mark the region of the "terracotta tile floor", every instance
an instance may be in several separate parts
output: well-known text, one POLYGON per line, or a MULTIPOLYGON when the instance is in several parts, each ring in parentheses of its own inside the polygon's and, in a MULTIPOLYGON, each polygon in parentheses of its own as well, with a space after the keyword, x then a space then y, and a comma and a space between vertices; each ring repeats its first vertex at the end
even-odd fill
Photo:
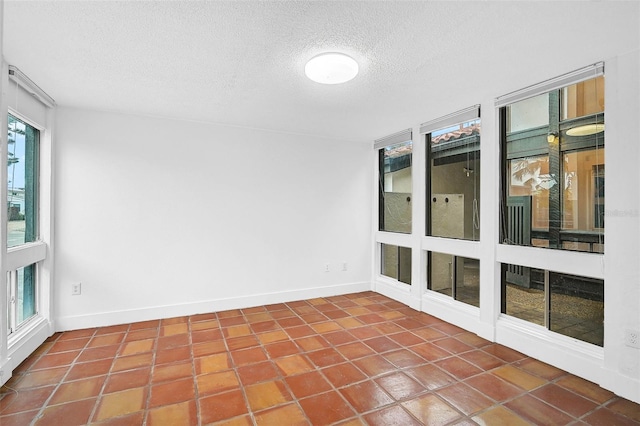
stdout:
POLYGON ((640 425, 640 406, 584 380, 461 329, 372 292, 354 294, 206 314, 55 334, 14 372, 14 376, 0 391, 0 425, 188 425, 334 425, 559 424, 640 425))

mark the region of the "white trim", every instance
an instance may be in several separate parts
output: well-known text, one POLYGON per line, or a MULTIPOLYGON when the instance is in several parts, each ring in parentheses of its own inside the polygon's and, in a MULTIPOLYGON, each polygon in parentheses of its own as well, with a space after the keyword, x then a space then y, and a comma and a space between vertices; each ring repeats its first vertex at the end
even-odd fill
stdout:
POLYGON ((495 98, 495 106, 499 108, 529 98, 558 89, 590 79, 604 74, 604 62, 599 62, 588 66, 565 74, 524 88, 495 98))
POLYGON ((7 253, 6 270, 11 271, 42 261, 46 258, 47 250, 47 245, 40 241, 37 242, 22 244, 18 246, 10 248, 7 253))
POLYGON ((473 106, 421 124, 420 129, 420 133, 423 134, 430 133, 436 130, 443 129, 457 124, 475 120, 480 118, 480 105, 478 104, 473 106))
POLYGON ((385 231, 377 231, 375 234, 375 242, 379 244, 387 244, 405 247, 408 248, 412 248, 413 236, 411 233, 397 233, 385 231))
POLYGON ((388 136, 378 139, 374 141, 374 149, 377 150, 381 149, 387 146, 391 146, 405 142, 412 142, 412 129, 410 128, 398 132, 388 136))
POLYGON ((455 239, 439 237, 422 237, 421 242, 421 250, 466 257, 469 258, 479 259, 481 254, 481 249, 482 247, 479 241, 474 241, 459 239, 455 239))
POLYGON ((9 79, 15 82, 19 85, 32 96, 49 108, 52 108, 56 106, 55 100, 49 96, 49 95, 27 76, 15 66, 9 64, 8 71, 9 79))
POLYGON ((56 331, 63 331, 130 323, 142 321, 223 311, 233 309, 239 309, 277 303, 283 303, 320 297, 327 297, 345 294, 372 291, 372 282, 355 282, 330 286, 305 288, 288 291, 282 291, 244 296, 171 305, 157 306, 137 309, 109 311, 80 315, 61 317, 56 318, 56 331))
POLYGON ((475 333, 489 341, 493 341, 494 330, 492 325, 480 321, 480 309, 476 307, 455 300, 451 297, 429 290, 422 295, 422 310, 427 313, 466 330, 475 333))
POLYGON ((9 336, 7 344, 8 348, 8 355, 11 361, 11 367, 14 368, 19 365, 46 341, 47 338, 52 335, 52 324, 41 316, 37 316, 28 322, 25 326, 9 336))
POLYGON ((603 348, 559 334, 529 322, 505 315, 500 315, 496 324, 496 342, 514 349, 539 360, 548 363, 566 371, 596 383, 602 386, 604 373, 603 367, 604 353, 603 348))
POLYGON ((412 285, 401 283, 383 276, 378 276, 374 284, 374 291, 393 299, 408 306, 413 309, 417 310, 421 310, 421 303, 420 299, 413 296, 412 293, 412 285))
POLYGON ((496 249, 496 260, 501 263, 505 263, 553 271, 556 272, 576 275, 600 279, 604 279, 605 275, 605 266, 604 262, 605 258, 602 254, 550 249, 544 248, 509 245, 499 244, 496 249))

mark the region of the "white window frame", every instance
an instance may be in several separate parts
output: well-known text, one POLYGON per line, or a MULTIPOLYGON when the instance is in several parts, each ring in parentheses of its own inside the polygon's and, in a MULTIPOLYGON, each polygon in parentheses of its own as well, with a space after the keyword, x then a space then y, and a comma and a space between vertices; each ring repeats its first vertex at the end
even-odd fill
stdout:
MULTIPOLYGON (((55 111, 55 102, 43 91, 23 74, 3 61, 1 85, 3 94, 7 93, 10 84, 20 86, 27 94, 32 96, 32 101, 41 104, 38 108, 42 113, 38 118, 30 116, 28 107, 24 110, 17 108, 4 95, 0 104, 1 117, 0 124, 3 129, 0 140, 6 142, 0 145, 0 161, 7 165, 7 118, 10 114, 39 130, 38 181, 38 240, 7 249, 7 208, 0 209, 0 285, 3 289, 0 293, 0 314, 2 318, 0 330, 0 385, 11 378, 13 370, 44 342, 54 332, 52 287, 53 277, 53 138, 55 111), (36 314, 19 326, 9 335, 6 321, 9 307, 7 273, 32 264, 36 265, 36 283, 35 296, 36 314), (10 68, 18 76, 9 78, 10 68)), ((7 200, 7 168, 3 167, 1 173, 0 197, 7 200)))

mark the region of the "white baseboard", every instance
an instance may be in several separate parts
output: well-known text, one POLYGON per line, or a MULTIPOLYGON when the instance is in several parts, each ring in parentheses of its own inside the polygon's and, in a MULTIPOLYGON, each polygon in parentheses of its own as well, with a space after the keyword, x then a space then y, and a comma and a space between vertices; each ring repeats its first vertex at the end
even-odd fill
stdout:
POLYGON ((635 402, 640 402, 640 382, 636 379, 606 368, 604 361, 604 349, 565 336, 559 335, 541 327, 537 327, 525 321, 507 317, 498 318, 496 333, 497 342, 532 357, 590 381, 618 395, 635 402))
POLYGON ((420 299, 413 296, 410 291, 411 287, 408 285, 396 283, 387 283, 383 281, 376 281, 374 284, 373 290, 383 295, 395 300, 408 306, 411 308, 419 311, 421 307, 420 299))
POLYGON ((474 333, 490 341, 494 341, 494 329, 492 325, 480 321, 480 310, 473 306, 455 300, 450 297, 434 292, 426 292, 422 298, 422 310, 427 313, 447 322, 474 333))
POLYGON ((640 404, 640 381, 616 371, 605 371, 600 386, 613 392, 622 397, 640 404))
POLYGON ((216 312, 233 309, 239 309, 270 304, 282 303, 319 297, 327 297, 373 290, 370 282, 357 282, 337 285, 318 287, 243 296, 233 298, 219 299, 171 305, 148 307, 137 309, 101 312, 84 315, 57 317, 55 321, 56 331, 64 331, 106 326, 158 319, 192 315, 203 313, 216 312))
POLYGON ((0 366, 0 372, 3 372, 0 376, 0 382, 5 383, 12 375, 12 370, 18 366, 38 348, 47 338, 53 334, 53 329, 51 323, 45 319, 40 317, 35 319, 22 330, 13 335, 9 336, 8 343, 8 359, 4 365, 0 366))
POLYGON ((0 386, 4 385, 12 376, 13 366, 11 358, 7 358, 9 359, 4 360, 4 362, 0 362, 0 386))

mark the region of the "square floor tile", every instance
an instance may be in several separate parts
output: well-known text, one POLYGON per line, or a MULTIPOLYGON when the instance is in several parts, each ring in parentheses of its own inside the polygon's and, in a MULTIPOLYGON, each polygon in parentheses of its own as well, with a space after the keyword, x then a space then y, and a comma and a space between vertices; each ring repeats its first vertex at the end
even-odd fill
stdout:
POLYGON ((487 408, 493 405, 493 401, 488 398, 481 393, 462 383, 454 383, 456 384, 439 389, 435 392, 450 404, 462 412, 466 415, 471 415, 487 408))
POLYGON ((152 426, 179 425, 188 426, 194 426, 198 425, 197 410, 195 400, 191 400, 175 404, 167 405, 158 408, 150 409, 148 415, 147 425, 152 426))
POLYGON ((185 379, 162 383, 151 386, 151 396, 149 402, 149 407, 156 407, 173 404, 180 402, 187 401, 195 398, 195 388, 193 378, 191 377, 185 379))
POLYGON ((402 403, 401 405, 424 425, 445 425, 461 417, 460 413, 451 406, 433 394, 427 394, 402 403))
POLYGON ((397 401, 415 397, 419 394, 425 392, 426 388, 413 379, 401 372, 396 372, 376 379, 375 382, 379 385, 390 395, 397 401))
POLYGON ((240 387, 240 383, 236 374, 233 370, 226 371, 198 376, 196 380, 199 395, 206 395, 224 392, 241 388, 240 387))
POLYGON ((349 418, 356 414, 336 391, 332 391, 325 393, 302 399, 298 402, 313 425, 321 426, 336 423, 341 420, 349 418))
POLYGON ((368 380, 342 388, 340 392, 349 403, 360 413, 362 413, 391 404, 395 401, 378 385, 374 381, 368 380))
MULTIPOLYGON (((286 377, 285 380, 295 397, 299 399, 331 390, 331 386, 323 376, 322 374, 317 371, 312 371, 294 376, 286 377)), ((329 367, 333 369, 337 367, 329 367)))
POLYGON ((239 416, 248 412, 244 397, 240 390, 234 390, 229 392, 204 397, 199 399, 200 415, 201 424, 207 424, 239 416))
POLYGON ((283 382, 279 380, 274 380, 276 381, 264 382, 247 386, 245 388, 245 393, 251 410, 258 411, 276 406, 292 400, 292 398, 283 382))

